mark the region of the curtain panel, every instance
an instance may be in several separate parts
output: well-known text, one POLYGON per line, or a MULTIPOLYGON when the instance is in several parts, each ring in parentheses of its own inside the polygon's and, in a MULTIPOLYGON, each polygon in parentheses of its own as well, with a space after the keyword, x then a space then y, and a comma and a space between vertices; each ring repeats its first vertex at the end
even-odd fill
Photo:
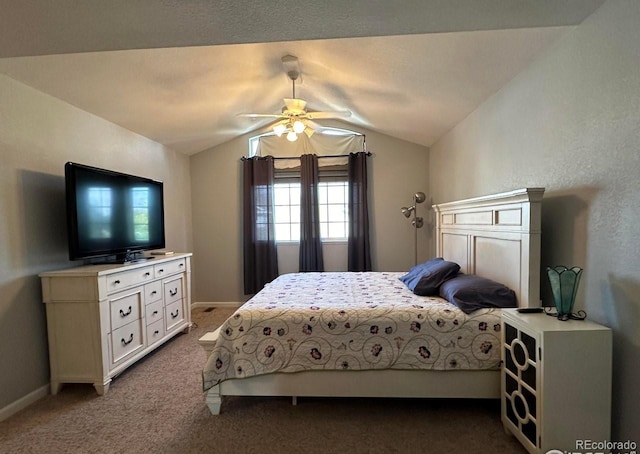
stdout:
POLYGON ((301 228, 300 232, 299 271, 304 272, 324 271, 319 215, 318 194, 319 173, 318 158, 315 154, 305 154, 300 157, 300 187, 301 191, 300 208, 300 218, 301 228))
POLYGON ((367 164, 367 152, 359 152, 357 153, 350 153, 348 165, 349 226, 348 247, 348 271, 372 271, 370 247, 368 203, 367 164))
POLYGON ((263 288, 266 283, 270 282, 278 276, 277 252, 275 238, 274 207, 274 161, 272 157, 243 159, 243 224, 244 246, 243 250, 244 262, 244 294, 254 294, 263 288))

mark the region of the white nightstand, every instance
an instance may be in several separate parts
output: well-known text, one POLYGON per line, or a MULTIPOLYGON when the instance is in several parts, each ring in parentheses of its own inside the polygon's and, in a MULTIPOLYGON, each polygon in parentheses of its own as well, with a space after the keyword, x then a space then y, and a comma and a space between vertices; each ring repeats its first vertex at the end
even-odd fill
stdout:
POLYGON ((564 451, 579 451, 576 442, 580 440, 604 441, 610 438, 611 406, 612 337, 611 329, 590 321, 560 321, 543 313, 524 314, 512 309, 502 311, 502 355, 501 394, 502 420, 505 430, 514 434, 530 453, 544 453, 553 449, 564 451))

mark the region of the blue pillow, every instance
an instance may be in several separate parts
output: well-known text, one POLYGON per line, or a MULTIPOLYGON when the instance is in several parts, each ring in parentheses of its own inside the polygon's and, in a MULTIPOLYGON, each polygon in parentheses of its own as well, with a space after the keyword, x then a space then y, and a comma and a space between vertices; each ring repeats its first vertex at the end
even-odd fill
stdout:
POLYGON ((514 291, 500 283, 475 275, 459 274, 455 277, 448 280, 440 287, 439 294, 467 314, 482 308, 508 308, 517 306, 517 299, 514 291))
POLYGON ((415 266, 405 275, 399 278, 414 293, 421 296, 426 296, 437 295, 439 287, 447 280, 457 275, 460 269, 459 265, 453 262, 446 261, 442 258, 436 258, 415 266))
MULTIPOLYGON (((418 264, 411 268, 408 273, 398 278, 406 285, 409 286, 409 283, 423 274, 423 269, 427 268, 433 264, 445 260, 439 256, 438 258, 434 258, 426 262, 418 264)), ((410 289, 413 290, 413 288, 410 289)))

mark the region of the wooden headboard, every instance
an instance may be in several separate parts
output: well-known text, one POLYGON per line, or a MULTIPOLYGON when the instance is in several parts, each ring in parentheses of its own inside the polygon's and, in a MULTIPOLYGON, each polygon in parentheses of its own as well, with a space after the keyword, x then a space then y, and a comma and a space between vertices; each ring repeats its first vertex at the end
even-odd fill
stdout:
POLYGON ((436 247, 437 255, 460 265, 462 273, 475 274, 503 283, 517 293, 519 307, 540 307, 540 266, 541 204, 545 188, 526 188, 503 193, 433 205, 436 215, 436 247))

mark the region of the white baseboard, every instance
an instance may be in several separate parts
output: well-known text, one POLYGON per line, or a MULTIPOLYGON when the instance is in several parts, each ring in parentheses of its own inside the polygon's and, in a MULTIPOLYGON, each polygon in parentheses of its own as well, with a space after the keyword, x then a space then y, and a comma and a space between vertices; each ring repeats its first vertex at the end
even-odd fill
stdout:
POLYGON ((49 394, 50 389, 50 385, 48 384, 38 389, 6 406, 0 410, 0 421, 7 419, 33 403, 49 394))
POLYGON ((244 302, 196 302, 191 304, 191 308, 207 308, 211 307, 214 308, 218 307, 223 308, 236 308, 241 306, 244 302))

